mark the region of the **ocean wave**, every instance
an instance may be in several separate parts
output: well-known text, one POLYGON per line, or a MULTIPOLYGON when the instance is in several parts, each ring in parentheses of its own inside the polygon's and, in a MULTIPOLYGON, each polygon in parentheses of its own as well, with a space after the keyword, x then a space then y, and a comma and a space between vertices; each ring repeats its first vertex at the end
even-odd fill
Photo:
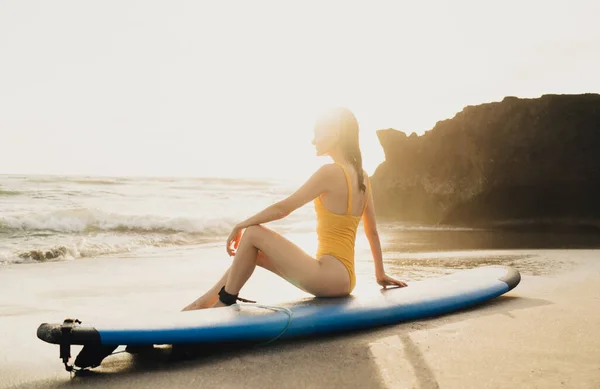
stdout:
POLYGON ((77 179, 73 180, 65 180, 71 183, 81 184, 88 185, 122 185, 125 183, 117 180, 109 180, 91 179, 87 180, 83 179, 77 179))
POLYGON ((52 176, 38 177, 32 176, 34 177, 24 177, 28 182, 33 183, 37 183, 41 184, 46 183, 72 183, 88 185, 121 185, 129 181, 129 179, 117 177, 113 178, 112 177, 106 178, 84 177, 70 176, 52 176))
POLYGON ((224 178, 210 177, 93 177, 71 176, 34 176, 32 177, 24 177, 29 183, 46 184, 60 184, 64 183, 73 184, 104 186, 131 184, 136 184, 140 185, 146 183, 151 184, 160 183, 180 185, 180 189, 204 189, 207 187, 213 188, 220 187, 250 189, 270 188, 282 184, 278 179, 256 179, 234 178, 222 177, 224 178))
MULTIPOLYGON (((189 178, 190 181, 196 182, 208 185, 222 184, 229 185, 237 185, 255 187, 261 187, 273 185, 278 183, 278 181, 274 179, 264 179, 260 180, 254 179, 234 178, 224 177, 219 178, 217 177, 197 177, 195 178, 189 178)), ((179 179, 186 181, 185 177, 184 179, 179 179)))
POLYGON ((75 209, 66 209, 43 213, 31 213, 23 215, 0 216, 0 231, 50 231, 66 233, 107 231, 137 233, 174 233, 183 232, 206 236, 221 236, 229 233, 235 222, 226 218, 216 219, 205 218, 168 217, 153 215, 130 215, 111 213, 96 209, 77 208, 75 209))
POLYGON ((4 190, 0 189, 0 197, 9 196, 18 196, 23 194, 25 193, 20 191, 4 190))
POLYGON ((133 239, 123 243, 114 243, 98 240, 94 240, 81 237, 75 239, 75 243, 67 244, 50 245, 45 247, 31 249, 17 250, 13 252, 8 252, 0 253, 0 263, 24 263, 68 260, 80 258, 87 258, 131 253, 148 248, 183 246, 208 243, 213 240, 192 234, 182 233, 157 237, 144 237, 133 239))

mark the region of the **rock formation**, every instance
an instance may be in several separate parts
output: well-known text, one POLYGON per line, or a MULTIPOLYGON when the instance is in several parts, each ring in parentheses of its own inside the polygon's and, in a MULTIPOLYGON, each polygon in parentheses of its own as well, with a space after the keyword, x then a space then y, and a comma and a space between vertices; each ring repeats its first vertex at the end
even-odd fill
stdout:
POLYGON ((466 107, 453 118, 438 122, 433 129, 420 136, 390 129, 377 131, 377 135, 385 153, 385 160, 374 173, 372 182, 378 217, 418 223, 481 226, 515 226, 548 224, 600 226, 600 94, 584 94, 580 95, 546 95, 536 99, 523 99, 509 96, 499 102, 466 107))

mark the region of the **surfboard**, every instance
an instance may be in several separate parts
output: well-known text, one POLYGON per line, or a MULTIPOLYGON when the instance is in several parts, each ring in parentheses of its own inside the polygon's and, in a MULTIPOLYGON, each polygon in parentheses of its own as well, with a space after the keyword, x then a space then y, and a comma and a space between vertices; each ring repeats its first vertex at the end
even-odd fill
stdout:
POLYGON ((238 304, 223 308, 176 312, 171 315, 141 316, 106 318, 88 323, 85 318, 67 319, 61 323, 42 323, 37 330, 37 337, 45 342, 61 345, 61 356, 66 356, 66 350, 71 345, 127 345, 202 344, 241 342, 261 342, 358 330, 446 314, 488 301, 508 292, 517 286, 522 278, 515 268, 504 266, 484 266, 476 268, 457 271, 451 274, 409 283, 408 287, 382 289, 374 288, 372 293, 352 295, 341 298, 308 298, 274 306, 248 303, 238 304))

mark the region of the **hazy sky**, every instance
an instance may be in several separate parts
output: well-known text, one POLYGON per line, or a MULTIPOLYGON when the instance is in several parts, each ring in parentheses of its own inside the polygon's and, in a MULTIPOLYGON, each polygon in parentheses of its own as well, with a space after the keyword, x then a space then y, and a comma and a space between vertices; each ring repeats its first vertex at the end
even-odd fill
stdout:
POLYGON ((469 105, 501 100, 504 96, 535 97, 548 93, 600 92, 600 1, 586 1, 305 1, 64 1, 0 0, 0 173, 37 173, 123 175, 248 176, 297 176, 304 179, 321 161, 315 158, 311 142, 314 117, 323 108, 343 104, 354 111, 360 123, 365 167, 371 174, 384 157, 374 130, 391 127, 420 134, 469 105))

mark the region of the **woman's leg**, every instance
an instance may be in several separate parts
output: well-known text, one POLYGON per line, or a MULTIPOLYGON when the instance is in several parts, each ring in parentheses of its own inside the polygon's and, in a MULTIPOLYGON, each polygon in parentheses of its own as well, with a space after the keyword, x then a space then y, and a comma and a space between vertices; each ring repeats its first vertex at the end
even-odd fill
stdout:
MULTIPOLYGON (((216 283, 203 295, 196 300, 185 307, 182 311, 201 309, 212 307, 218 300, 218 293, 225 284, 227 280, 231 267, 230 267, 216 283)), ((280 276, 281 276, 277 270, 263 252, 259 250, 258 255, 257 265, 262 267, 280 276)))
MULTIPOLYGON (((258 262, 258 254, 259 250, 263 252, 274 272, 287 280, 301 289, 316 296, 342 296, 348 293, 350 282, 348 274, 344 266, 337 260, 322 262, 314 259, 297 246, 277 233, 262 226, 252 226, 247 228, 239 245, 225 284, 225 291, 231 294, 238 294, 242 287, 251 276, 258 262)), ((218 300, 215 306, 222 306, 218 300)))
POLYGON ((182 311, 201 309, 212 307, 218 299, 218 293, 225 283, 228 277, 231 267, 223 274, 223 275, 217 283, 212 287, 203 295, 182 309, 182 311))

